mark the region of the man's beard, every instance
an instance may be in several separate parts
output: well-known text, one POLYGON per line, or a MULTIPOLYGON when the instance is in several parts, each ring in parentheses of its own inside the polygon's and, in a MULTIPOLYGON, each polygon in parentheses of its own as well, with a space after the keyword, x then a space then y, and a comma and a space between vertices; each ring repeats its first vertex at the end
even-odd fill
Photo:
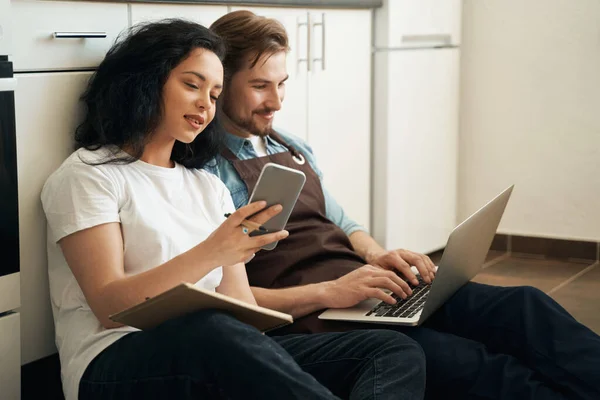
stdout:
MULTIPOLYGON (((268 124, 261 130, 252 119, 252 117, 246 119, 239 117, 235 115, 231 111, 231 106, 230 108, 226 101, 223 105, 223 111, 229 120, 235 124, 239 127, 253 135, 261 137, 265 137, 269 135, 274 132, 272 126, 272 122, 268 124)), ((273 110, 266 108, 259 110, 253 111, 252 115, 260 113, 268 113, 275 110, 273 110)))

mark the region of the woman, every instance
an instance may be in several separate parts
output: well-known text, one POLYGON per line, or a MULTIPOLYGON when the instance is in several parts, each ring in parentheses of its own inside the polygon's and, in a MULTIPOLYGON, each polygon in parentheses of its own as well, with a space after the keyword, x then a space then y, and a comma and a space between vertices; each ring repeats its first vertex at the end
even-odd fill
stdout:
POLYGON ((83 99, 88 109, 84 120, 75 133, 76 151, 48 178, 41 196, 49 227, 48 253, 51 296, 66 399, 196 398, 333 398, 337 395, 371 399, 376 389, 378 398, 421 398, 424 384, 424 361, 420 348, 408 339, 400 346, 397 337, 401 334, 364 331, 350 334, 296 335, 273 339, 221 312, 203 311, 174 319, 145 332, 112 322, 108 316, 169 289, 183 281, 255 304, 243 263, 263 245, 287 237, 285 230, 252 238, 239 226, 243 219, 259 212, 252 220, 262 224, 281 210, 278 205, 265 210, 265 203, 254 203, 235 211, 229 192, 218 178, 196 168, 217 154, 220 139, 214 106, 222 88, 224 50, 220 39, 200 25, 180 20, 168 20, 136 27, 109 51, 90 82, 83 99), (335 349, 350 346, 357 349, 352 360, 342 359, 335 349), (396 365, 414 363, 411 373, 399 377, 396 365), (340 376, 324 373, 335 364, 340 376), (226 221, 222 214, 233 213, 226 221), (315 377, 328 382, 320 384, 315 377))

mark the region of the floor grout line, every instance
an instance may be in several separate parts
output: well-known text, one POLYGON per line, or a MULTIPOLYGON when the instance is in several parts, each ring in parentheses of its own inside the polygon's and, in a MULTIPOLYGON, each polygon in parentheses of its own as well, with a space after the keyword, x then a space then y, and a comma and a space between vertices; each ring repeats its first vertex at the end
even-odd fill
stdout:
POLYGON ((547 292, 547 295, 551 295, 575 280, 588 272, 592 270, 600 264, 598 261, 597 261, 576 274, 569 278, 565 281, 561 283, 547 292))
POLYGON ((484 269, 494 265, 509 258, 510 258, 511 254, 507 252, 486 262, 482 265, 482 269, 484 269))

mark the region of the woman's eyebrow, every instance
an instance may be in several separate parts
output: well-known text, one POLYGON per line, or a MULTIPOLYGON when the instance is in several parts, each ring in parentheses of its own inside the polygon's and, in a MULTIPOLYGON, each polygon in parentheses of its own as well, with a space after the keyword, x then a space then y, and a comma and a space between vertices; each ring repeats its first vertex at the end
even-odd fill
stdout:
MULTIPOLYGON (((207 80, 205 76, 197 72, 193 71, 186 71, 182 73, 185 74, 190 74, 194 75, 204 82, 207 80)), ((221 84, 218 84, 214 85, 215 88, 222 89, 222 85, 221 84)))

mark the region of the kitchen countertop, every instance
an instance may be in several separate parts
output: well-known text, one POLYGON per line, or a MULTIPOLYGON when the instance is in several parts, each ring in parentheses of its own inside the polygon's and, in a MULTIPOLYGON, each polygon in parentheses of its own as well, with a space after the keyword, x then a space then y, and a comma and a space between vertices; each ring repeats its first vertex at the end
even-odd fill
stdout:
POLYGON ((240 0, 173 0, 124 0, 115 2, 139 3, 179 3, 188 4, 192 3, 214 5, 218 4, 231 5, 265 6, 292 7, 301 7, 336 8, 350 8, 359 9, 381 7, 384 0, 240 0))

